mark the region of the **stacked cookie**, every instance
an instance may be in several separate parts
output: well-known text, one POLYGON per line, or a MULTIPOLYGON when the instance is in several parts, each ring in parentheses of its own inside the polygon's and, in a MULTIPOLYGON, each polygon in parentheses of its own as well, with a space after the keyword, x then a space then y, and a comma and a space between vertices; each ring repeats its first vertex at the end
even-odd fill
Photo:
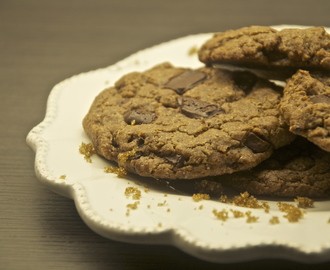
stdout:
POLYGON ((239 189, 255 194, 283 196, 302 196, 319 197, 326 196, 330 188, 330 134, 330 81, 324 72, 330 69, 330 37, 322 28, 275 30, 271 28, 254 26, 217 34, 203 45, 198 54, 201 62, 205 63, 205 67, 194 69, 175 67, 168 63, 162 63, 144 72, 136 72, 125 75, 111 87, 103 91, 97 96, 83 122, 84 129, 92 141, 97 153, 109 160, 117 162, 119 167, 142 176, 177 181, 185 179, 202 179, 210 177, 239 189), (288 78, 285 90, 268 79, 288 78), (237 71, 227 70, 228 66, 241 68, 237 71))

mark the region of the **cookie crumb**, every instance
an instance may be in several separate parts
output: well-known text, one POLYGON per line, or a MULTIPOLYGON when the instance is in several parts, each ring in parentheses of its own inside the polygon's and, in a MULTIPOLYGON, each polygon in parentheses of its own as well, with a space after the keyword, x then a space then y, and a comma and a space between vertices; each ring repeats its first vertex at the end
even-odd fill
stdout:
POLYGON ((139 204, 140 204, 140 201, 137 201, 132 204, 127 204, 127 206, 126 207, 132 210, 136 210, 137 209, 139 204))
POLYGON ((104 167, 104 172, 109 173, 114 173, 118 175, 119 177, 123 177, 123 176, 127 175, 127 171, 123 168, 110 166, 106 166, 108 167, 104 167))
POLYGON ((125 195, 128 196, 132 195, 132 198, 135 200, 139 200, 141 197, 141 191, 139 189, 132 187, 127 187, 125 190, 125 195))
POLYGON ((166 199, 163 203, 159 203, 156 205, 161 206, 165 206, 167 202, 166 203, 166 199))
POLYGON ((221 211, 219 211, 215 209, 212 211, 213 213, 217 218, 218 219, 223 220, 221 221, 225 221, 229 218, 228 214, 228 211, 224 209, 221 211))
POLYGON ((239 218, 244 217, 244 213, 240 211, 231 209, 229 210, 233 213, 234 217, 235 218, 239 218))
POLYGON ((80 154, 84 155, 84 159, 89 163, 92 163, 91 155, 95 154, 95 149, 92 143, 86 143, 82 142, 79 148, 79 150, 80 154))
POLYGON ((208 200, 210 199, 210 195, 208 194, 196 193, 198 194, 193 194, 193 195, 192 197, 195 202, 198 202, 202 200, 208 200))
POLYGON ((310 207, 310 208, 314 207, 314 201, 312 199, 305 197, 300 197, 298 196, 295 200, 294 198, 294 202, 298 203, 298 207, 302 208, 306 208, 310 207))
POLYGON ((64 175, 66 174, 62 175, 58 178, 60 179, 64 179, 62 180, 66 179, 66 175, 64 175))
POLYGON ((268 203, 269 202, 263 202, 261 205, 262 207, 265 211, 265 213, 269 213, 270 211, 270 207, 268 203))
POLYGON ((134 156, 138 150, 138 148, 136 147, 130 151, 125 152, 118 154, 118 164, 127 162, 128 158, 134 156))
POLYGON ((233 197, 233 198, 231 201, 232 205, 237 206, 260 209, 265 208, 266 208, 267 204, 268 203, 264 203, 260 204, 258 200, 252 195, 251 196, 248 192, 244 192, 239 195, 233 197))
POLYGON ((306 212, 295 206, 294 205, 281 202, 276 203, 281 211, 287 214, 283 216, 288 219, 289 222, 297 222, 303 217, 306 212))
POLYGON ((279 218, 277 216, 273 216, 269 221, 269 223, 273 225, 278 224, 280 223, 279 218))
POLYGON ((221 195, 223 196, 220 196, 219 200, 221 201, 219 202, 225 203, 229 203, 229 200, 227 196, 226 195, 221 195))
POLYGON ((247 211, 246 214, 247 218, 246 222, 249 223, 254 223, 258 221, 259 217, 256 217, 251 215, 251 211, 247 211))
POLYGON ((188 55, 191 56, 197 53, 198 52, 198 48, 195 46, 194 46, 190 48, 188 52, 188 55))

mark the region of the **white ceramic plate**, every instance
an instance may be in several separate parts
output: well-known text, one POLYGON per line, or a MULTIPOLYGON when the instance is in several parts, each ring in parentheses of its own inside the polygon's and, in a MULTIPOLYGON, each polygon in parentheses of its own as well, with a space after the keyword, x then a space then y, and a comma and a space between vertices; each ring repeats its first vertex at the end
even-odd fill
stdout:
MULTIPOLYGON (((211 200, 196 202, 190 197, 153 187, 146 191, 144 187, 135 182, 137 178, 121 178, 103 171, 104 166, 109 166, 108 162, 97 156, 92 157, 93 163, 87 163, 78 150, 81 143, 89 141, 82 128, 81 122, 96 95, 105 88, 111 85, 123 75, 132 71, 143 71, 161 62, 168 61, 177 66, 196 68, 203 65, 198 61, 196 54, 189 53, 207 40, 212 34, 200 34, 180 38, 139 52, 109 67, 74 76, 56 85, 51 92, 48 100, 46 118, 29 132, 27 139, 28 145, 36 152, 35 167, 36 174, 40 181, 52 190, 74 200, 80 216, 93 231, 107 238, 126 242, 146 244, 167 244, 175 246, 193 256, 212 262, 236 262, 268 258, 281 258, 304 262, 322 262, 330 259, 330 201, 317 201, 314 208, 307 209, 307 214, 298 223, 290 223, 278 209, 276 200, 268 200, 271 207, 270 214, 260 209, 250 209, 234 206, 211 200), (219 211, 233 209, 245 212, 249 210, 260 219, 254 223, 247 223, 245 218, 234 218, 230 211, 228 221, 221 221, 211 212, 215 209, 219 211), (138 202, 131 197, 124 194, 127 187, 135 187, 142 192, 136 210, 130 209, 128 205, 138 202), (269 221, 273 216, 279 217, 280 223, 272 226, 269 221), (63 174, 66 179, 60 179, 63 174)), ((278 29, 288 26, 277 26, 278 29)))

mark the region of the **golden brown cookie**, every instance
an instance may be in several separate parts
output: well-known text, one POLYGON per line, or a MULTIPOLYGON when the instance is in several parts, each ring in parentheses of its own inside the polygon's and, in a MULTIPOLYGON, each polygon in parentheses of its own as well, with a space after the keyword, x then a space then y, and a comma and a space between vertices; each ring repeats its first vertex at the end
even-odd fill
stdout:
POLYGON ((298 135, 303 136, 323 149, 330 152, 330 76, 319 73, 311 73, 300 69, 293 77, 288 80, 284 90, 283 98, 280 103, 279 107, 284 119, 290 127, 290 131, 298 135))
POLYGON ((296 196, 315 198, 330 197, 330 153, 323 150, 302 137, 298 137, 295 141, 288 145, 274 151, 273 155, 268 159, 264 161, 254 168, 250 170, 235 173, 223 176, 220 180, 225 184, 235 188, 241 192, 247 192, 254 195, 283 196, 281 197, 298 197, 296 196))
POLYGON ((277 86, 262 80, 249 73, 231 72, 206 67, 195 70, 175 67, 167 63, 163 63, 144 72, 136 72, 125 75, 112 87, 105 90, 97 96, 83 122, 84 129, 91 139, 96 151, 107 159, 117 162, 120 167, 142 176, 170 179, 190 179, 222 174, 252 168, 270 156, 273 150, 291 142, 294 135, 289 132, 286 124, 282 121, 277 108, 281 95, 277 86))
POLYGON ((198 53, 200 61, 208 65, 228 65, 256 69, 276 79, 288 78, 300 68, 302 69, 313 70, 317 69, 330 70, 330 36, 323 27, 313 27, 305 29, 290 28, 279 31, 267 26, 251 26, 216 34, 202 46, 198 53))

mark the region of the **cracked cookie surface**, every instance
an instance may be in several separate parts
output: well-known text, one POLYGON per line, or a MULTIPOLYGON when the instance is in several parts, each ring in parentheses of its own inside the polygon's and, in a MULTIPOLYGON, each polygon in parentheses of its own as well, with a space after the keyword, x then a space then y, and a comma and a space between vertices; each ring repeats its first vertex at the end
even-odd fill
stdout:
POLYGON ((117 162, 120 167, 142 176, 169 179, 190 179, 222 174, 252 168, 270 156, 274 149, 287 144, 294 138, 279 115, 278 105, 281 95, 281 89, 248 73, 237 72, 233 73, 226 71, 204 67, 196 70, 175 67, 168 63, 163 63, 143 72, 136 72, 125 75, 111 87, 101 92, 95 99, 88 113, 83 120, 83 126, 98 153, 107 159, 117 162))
POLYGON ((313 27, 305 29, 289 28, 278 31, 270 27, 264 26, 251 26, 215 34, 212 38, 205 42, 198 52, 200 60, 207 64, 215 64, 219 63, 235 65, 250 68, 261 68, 264 70, 276 71, 273 75, 280 72, 284 72, 287 77, 291 76, 298 68, 305 69, 321 69, 330 70, 330 36, 323 27, 313 27))
POLYGON ((330 76, 319 73, 311 73, 300 69, 294 76, 288 80, 284 90, 284 94, 279 106, 282 116, 290 127, 290 131, 298 135, 303 136, 323 149, 330 152, 330 76))
POLYGON ((221 180, 226 184, 242 192, 246 191, 254 195, 282 196, 283 197, 298 197, 296 196, 321 198, 330 196, 330 153, 323 150, 307 140, 301 137, 297 137, 295 141, 290 144, 274 151, 273 155, 268 159, 264 161, 254 168, 248 171, 238 172, 224 176, 221 180))

